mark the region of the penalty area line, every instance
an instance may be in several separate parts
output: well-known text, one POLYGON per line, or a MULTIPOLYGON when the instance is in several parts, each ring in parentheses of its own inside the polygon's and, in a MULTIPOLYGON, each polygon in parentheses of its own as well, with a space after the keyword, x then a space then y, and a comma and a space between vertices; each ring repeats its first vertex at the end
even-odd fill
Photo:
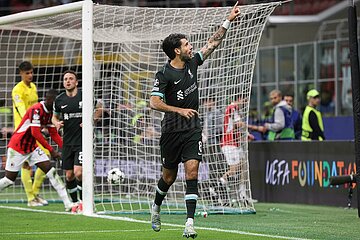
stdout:
MULTIPOLYGON (((201 230, 220 232, 228 233, 232 233, 242 235, 271 238, 278 239, 301 240, 311 240, 306 238, 299 238, 286 236, 266 234, 249 232, 244 231, 234 230, 215 228, 204 227, 196 226, 196 229, 201 230)), ((74 214, 66 212, 53 211, 37 209, 26 208, 18 207, 6 206, 0 205, 0 208, 6 209, 10 209, 24 211, 35 212, 46 213, 59 214, 79 216, 79 214, 74 214)), ((93 215, 85 217, 104 218, 102 219, 117 220, 131 222, 148 224, 151 222, 127 217, 111 216, 93 214, 93 215)), ((185 226, 183 225, 166 223, 162 223, 162 226, 166 226, 179 228, 183 228, 185 226)), ((84 231, 84 233, 89 232, 103 232, 100 230, 98 231, 84 231)), ((102 230, 105 231, 110 231, 117 232, 117 230, 102 230)), ((128 230, 129 232, 132 231, 142 231, 140 230, 128 230)), ((44 234, 48 234, 53 233, 51 232, 44 232, 44 234)), ((83 231, 76 231, 76 233, 80 233, 83 231)), ((178 229, 167 229, 170 230, 180 230, 178 229)), ((59 234, 60 232, 53 232, 54 233, 59 234)), ((0 236, 4 234, 5 233, 0 233, 0 236)), ((75 233, 70 231, 68 233, 75 233)), ((62 232, 60 233, 66 233, 68 232, 62 232)), ((6 234, 11 234, 10 232, 6 234)), ((162 231, 164 230, 166 229, 162 229, 162 231)))

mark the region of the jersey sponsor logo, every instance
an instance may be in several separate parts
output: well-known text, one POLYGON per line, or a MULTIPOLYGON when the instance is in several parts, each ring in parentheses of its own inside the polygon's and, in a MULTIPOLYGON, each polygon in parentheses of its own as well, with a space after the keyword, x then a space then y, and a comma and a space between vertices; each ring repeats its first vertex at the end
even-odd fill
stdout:
POLYGON ((189 95, 190 93, 194 92, 197 88, 197 87, 196 83, 193 83, 190 87, 186 89, 184 95, 185 93, 185 97, 189 95))
POLYGON ((62 105, 61 108, 62 109, 66 108, 68 105, 62 105))
POLYGON ((179 80, 174 82, 175 86, 176 85, 182 80, 180 78, 179 80))
POLYGON ((184 95, 182 90, 179 90, 177 93, 177 100, 183 100, 184 99, 184 95))
POLYGON ((64 113, 64 120, 67 120, 75 118, 80 118, 82 117, 82 113, 80 112, 78 113, 64 113))

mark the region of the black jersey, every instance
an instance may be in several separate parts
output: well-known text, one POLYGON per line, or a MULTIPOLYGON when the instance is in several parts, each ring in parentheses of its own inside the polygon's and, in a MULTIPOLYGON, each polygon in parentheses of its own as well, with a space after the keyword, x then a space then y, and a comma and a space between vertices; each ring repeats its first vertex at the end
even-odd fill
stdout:
MULTIPOLYGON (((193 109, 198 111, 199 105, 199 95, 197 77, 197 69, 203 62, 201 53, 197 52, 191 60, 187 61, 183 69, 176 69, 171 66, 169 62, 165 64, 161 70, 156 73, 154 86, 151 95, 154 96, 160 96, 167 105, 183 108, 193 109)), ((166 112, 163 120, 162 121, 162 133, 173 132, 179 132, 189 130, 189 129, 200 128, 200 123, 199 116, 196 115, 190 119, 185 118, 178 114, 173 112, 166 112)))
POLYGON ((77 95, 73 97, 69 97, 65 92, 57 96, 54 103, 54 114, 58 114, 64 122, 63 133, 64 131, 63 140, 63 145, 80 146, 82 145, 82 128, 79 126, 82 122, 82 94, 81 90, 78 90, 77 95))

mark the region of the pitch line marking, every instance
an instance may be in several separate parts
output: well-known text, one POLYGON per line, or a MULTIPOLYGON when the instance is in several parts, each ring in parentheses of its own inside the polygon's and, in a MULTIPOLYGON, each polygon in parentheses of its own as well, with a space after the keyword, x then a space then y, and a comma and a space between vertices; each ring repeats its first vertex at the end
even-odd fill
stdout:
MULTIPOLYGON (((64 231, 44 232, 8 232, 0 233, 0 237, 2 235, 39 235, 58 234, 72 234, 91 233, 108 233, 127 232, 151 232, 149 231, 153 232, 154 231, 150 229, 146 230, 133 229, 130 229, 126 230, 99 230, 79 231, 64 231)), ((173 229, 162 229, 165 231, 179 231, 179 228, 175 228, 173 229)))
MULTIPOLYGON (((301 240, 309 240, 311 239, 283 236, 257 233, 235 230, 229 230, 225 229, 213 228, 203 227, 197 226, 196 229, 219 232, 232 233, 242 235, 247 235, 251 236, 264 237, 278 239, 301 240)), ((10 209, 24 211, 35 212, 48 213, 79 216, 77 215, 79 214, 74 214, 66 212, 53 211, 36 209, 27 208, 19 207, 6 206, 0 205, 0 208, 6 209, 10 209)), ((124 217, 99 215, 93 214, 95 215, 87 216, 88 217, 100 218, 112 220, 117 220, 131 222, 149 224, 149 221, 140 220, 127 217, 124 217)), ((177 224, 162 223, 163 226, 166 226, 182 228, 185 226, 177 224)), ((93 232, 91 231, 84 231, 85 232, 93 232)), ((67 233, 65 232, 57 232, 60 233, 67 233)), ((1 236, 5 233, 0 233, 1 236)), ((82 231, 78 231, 78 232, 82 232, 82 231)), ((101 230, 98 231, 101 232, 101 230)), ((117 230, 112 230, 115 231, 117 230)), ((73 233, 75 232, 70 232, 73 233)), ((17 233, 20 234, 22 233, 17 233)), ((48 233, 43 233, 46 234, 48 233)))

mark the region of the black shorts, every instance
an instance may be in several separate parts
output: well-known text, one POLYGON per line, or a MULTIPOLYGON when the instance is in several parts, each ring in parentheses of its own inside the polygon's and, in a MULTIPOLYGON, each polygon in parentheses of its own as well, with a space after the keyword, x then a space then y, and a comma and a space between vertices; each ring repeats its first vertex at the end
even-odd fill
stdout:
POLYGON ((82 166, 82 162, 83 158, 82 153, 82 147, 80 146, 63 146, 62 153, 62 169, 66 170, 70 170, 74 169, 74 165, 78 166, 82 166))
POLYGON ((163 133, 161 136, 160 141, 161 159, 163 167, 169 169, 173 169, 177 168, 180 162, 184 162, 188 160, 193 159, 200 161, 202 160, 202 133, 200 129, 186 131, 170 133, 163 133))

